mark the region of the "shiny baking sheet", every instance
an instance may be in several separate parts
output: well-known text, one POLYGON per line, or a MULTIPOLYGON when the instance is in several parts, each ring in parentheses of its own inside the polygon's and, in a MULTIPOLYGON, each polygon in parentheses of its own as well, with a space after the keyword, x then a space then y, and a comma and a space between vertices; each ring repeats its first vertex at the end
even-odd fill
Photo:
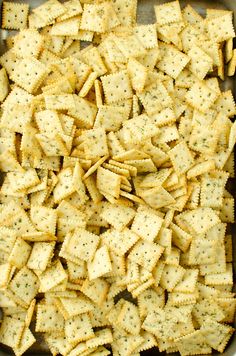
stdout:
MULTIPOLYGON (((204 17, 206 8, 222 9, 234 11, 234 25, 236 29, 236 0, 186 0, 180 0, 181 8, 189 4, 195 8, 204 17)), ((155 23, 154 5, 161 4, 167 2, 166 0, 138 0, 137 22, 140 24, 146 24, 155 23)), ((30 356, 38 356, 49 355, 47 347, 39 335, 37 335, 38 342, 32 346, 32 348, 25 353, 30 356)), ((10 35, 13 35, 15 31, 0 30, 0 54, 3 54, 7 50, 6 45, 4 40, 10 35)), ((227 78, 227 76, 225 81, 220 84, 223 90, 231 89, 236 97, 236 82, 234 78, 227 78)), ((236 356, 236 335, 231 340, 228 347, 222 355, 227 356, 236 356)), ((29 3, 31 9, 38 6, 46 0, 12 0, 10 1, 25 3, 29 3)), ((165 352, 160 353, 157 348, 141 352, 141 356, 153 356, 164 355, 165 352)), ((235 241, 233 238, 233 255, 235 256, 234 267, 234 276, 236 273, 236 224, 233 225, 233 234, 235 241)), ((3 345, 0 345, 0 356, 5 356, 12 355, 3 345)), ((235 181, 232 185, 232 190, 236 199, 235 181)), ((177 352, 169 355, 178 356, 177 352)), ((218 355, 218 352, 215 352, 211 355, 218 355)), ((235 322, 235 329, 236 327, 236 320, 235 322)))

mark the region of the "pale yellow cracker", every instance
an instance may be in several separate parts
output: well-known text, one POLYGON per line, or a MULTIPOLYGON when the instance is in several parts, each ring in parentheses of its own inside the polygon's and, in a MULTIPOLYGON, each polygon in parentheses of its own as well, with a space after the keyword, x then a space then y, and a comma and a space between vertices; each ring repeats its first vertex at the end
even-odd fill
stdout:
POLYGON ((2 13, 3 11, 2 22, 2 28, 8 29, 15 30, 23 29, 27 27, 27 21, 29 9, 29 5, 28 4, 8 2, 3 2, 3 8, 2 13))
POLYGON ((8 94, 9 90, 9 84, 7 74, 5 69, 3 67, 0 71, 0 100, 1 102, 4 101, 4 100, 8 94))

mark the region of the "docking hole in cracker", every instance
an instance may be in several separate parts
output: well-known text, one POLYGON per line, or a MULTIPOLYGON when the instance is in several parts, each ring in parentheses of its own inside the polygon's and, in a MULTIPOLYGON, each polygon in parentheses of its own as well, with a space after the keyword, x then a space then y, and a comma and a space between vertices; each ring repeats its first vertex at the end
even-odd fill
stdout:
POLYGON ((144 351, 154 348, 155 352, 179 352, 181 356, 207 354, 224 351, 234 331, 232 326, 236 309, 236 299, 233 290, 234 196, 234 146, 236 142, 235 101, 226 76, 234 77, 236 64, 235 34, 232 11, 208 8, 205 17, 193 7, 178 0, 157 1, 153 9, 153 23, 136 20, 138 0, 47 0, 36 7, 23 3, 3 1, 1 22, 7 49, 0 57, 0 169, 2 179, 0 189, 0 306, 2 313, 0 324, 0 342, 13 350, 15 356, 22 356, 34 343, 39 348, 38 335, 52 355, 79 356, 142 356, 144 351))

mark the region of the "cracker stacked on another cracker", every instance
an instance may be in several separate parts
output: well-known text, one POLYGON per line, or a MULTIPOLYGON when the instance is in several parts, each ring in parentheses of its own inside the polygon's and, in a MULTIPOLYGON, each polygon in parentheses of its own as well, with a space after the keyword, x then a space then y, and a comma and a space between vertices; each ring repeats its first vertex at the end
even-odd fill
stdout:
POLYGON ((168 353, 179 351, 182 356, 223 352, 234 330, 231 325, 234 320, 236 301, 233 291, 232 254, 232 233, 230 224, 234 223, 234 199, 227 184, 234 176, 234 147, 236 139, 236 126, 232 119, 236 112, 235 102, 230 90, 222 91, 218 77, 223 80, 225 75, 234 76, 236 59, 233 41, 235 34, 230 11, 207 9, 205 19, 188 4, 182 11, 178 0, 155 6, 156 23, 145 25, 136 24, 137 0, 89 1, 71 0, 61 3, 57 0, 48 0, 28 15, 29 5, 3 2, 2 28, 21 31, 5 40, 9 50, 0 57, 0 93, 1 109, 0 132, 0 170, 5 173, 0 192, 0 303, 3 313, 0 329, 0 342, 12 348, 16 356, 20 356, 36 342, 34 332, 42 334, 52 355, 75 356, 105 356, 111 353, 115 356, 137 356, 154 346, 168 353), (84 40, 92 44, 79 49, 84 40))

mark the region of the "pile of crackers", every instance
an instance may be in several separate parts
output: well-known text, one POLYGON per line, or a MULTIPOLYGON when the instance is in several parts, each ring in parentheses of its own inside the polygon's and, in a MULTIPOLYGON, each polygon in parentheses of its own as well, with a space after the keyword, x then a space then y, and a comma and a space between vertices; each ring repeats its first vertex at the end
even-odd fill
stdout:
POLYGON ((29 13, 29 4, 3 2, 2 27, 7 32, 6 43, 8 49, 0 58, 0 94, 1 108, 0 131, 0 168, 3 173, 3 181, 0 190, 0 304, 3 314, 0 324, 0 342, 13 349, 16 356, 20 356, 34 344, 38 334, 43 337, 52 355, 79 356, 91 355, 138 356, 145 350, 155 347, 168 353, 179 351, 181 355, 209 354, 214 350, 223 352, 232 334, 236 302, 233 286, 231 225, 234 221, 234 199, 230 191, 230 183, 234 177, 234 147, 236 140, 236 125, 232 120, 236 112, 235 103, 230 89, 221 89, 220 82, 235 73, 236 51, 233 47, 234 30, 231 11, 208 9, 204 18, 189 5, 181 10, 178 0, 155 6, 156 23, 138 25, 136 21, 137 0, 71 0, 61 3, 57 0, 48 0, 29 13), (21 30, 12 36, 7 30, 21 30))

